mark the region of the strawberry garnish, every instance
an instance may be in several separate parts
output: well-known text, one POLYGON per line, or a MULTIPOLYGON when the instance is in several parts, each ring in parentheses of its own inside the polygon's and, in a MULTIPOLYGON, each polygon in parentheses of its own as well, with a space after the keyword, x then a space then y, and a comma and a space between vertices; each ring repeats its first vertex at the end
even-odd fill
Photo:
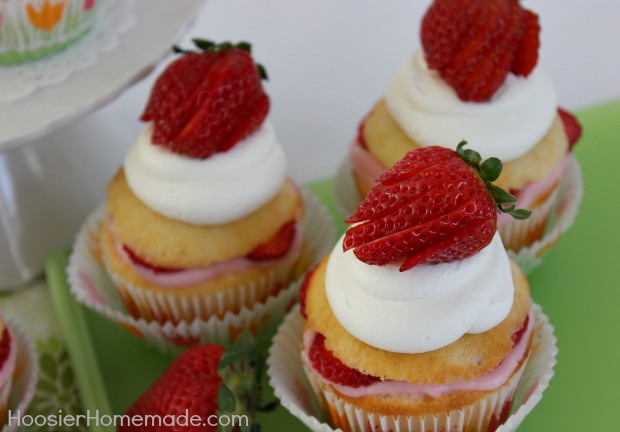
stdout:
POLYGON ((183 56, 172 63, 157 80, 141 119, 154 122, 153 143, 164 146, 176 153, 203 160, 217 152, 224 152, 256 130, 263 122, 269 110, 269 99, 262 87, 261 77, 266 77, 263 68, 255 63, 250 54, 250 45, 243 42, 235 45, 228 43, 218 44, 202 40, 193 40, 202 52, 187 51, 176 48, 183 56))
POLYGON ((318 333, 315 338, 311 347, 308 355, 313 368, 317 371, 326 379, 334 383, 356 388, 362 386, 367 386, 375 382, 381 381, 380 379, 369 375, 364 374, 343 364, 339 359, 334 356, 332 352, 326 349, 325 344, 325 338, 322 334, 318 333))
POLYGON ((479 153, 465 148, 466 142, 462 141, 455 150, 435 146, 413 150, 382 175, 364 201, 345 222, 354 225, 346 231, 343 246, 344 251, 353 249, 356 257, 367 264, 382 265, 402 260, 399 271, 404 271, 420 264, 433 264, 463 259, 473 255, 490 243, 496 231, 497 210, 508 213, 517 219, 524 219, 530 216, 530 211, 515 208, 516 198, 492 183, 501 174, 502 164, 497 158, 490 158, 482 162, 479 153))
POLYGON ((569 151, 572 151, 576 143, 580 138, 582 134, 582 127, 576 117, 571 113, 561 108, 558 108, 558 112, 562 120, 566 135, 568 139, 569 145, 569 151))
POLYGON ((461 100, 480 102, 490 100, 504 82, 509 72, 513 71, 517 75, 527 76, 533 69, 538 60, 539 30, 537 15, 521 7, 517 0, 435 0, 424 16, 421 28, 421 40, 428 66, 433 69, 454 89, 461 100))
POLYGON ((307 319, 306 308, 306 299, 307 293, 310 283, 313 274, 317 267, 315 267, 310 270, 305 274, 299 289, 299 293, 300 311, 303 317, 307 319))
POLYGON ((179 272, 183 270, 182 268, 174 268, 158 266, 150 263, 136 254, 132 249, 125 245, 123 245, 123 249, 129 258, 135 265, 143 267, 149 269, 157 274, 163 274, 179 272))
POLYGON ((260 393, 260 378, 264 363, 264 358, 253 338, 248 332, 243 332, 233 344, 227 347, 207 344, 191 347, 177 357, 145 393, 136 400, 126 412, 127 417, 134 420, 124 423, 118 427, 118 432, 177 432, 186 431, 190 432, 243 431, 251 432, 258 431, 258 426, 254 422, 254 416, 259 407, 260 393), (201 420, 189 425, 175 424, 169 421, 164 424, 145 423, 146 419, 155 417, 173 419, 180 419, 184 416, 201 420), (230 421, 228 425, 217 425, 217 418, 223 415, 232 416, 246 416, 250 423, 246 426, 244 420, 240 424, 238 417, 235 426, 230 421))
POLYGON ((258 246, 250 252, 247 256, 250 260, 258 261, 282 258, 289 250, 295 237, 296 231, 296 221, 292 220, 282 226, 272 239, 265 243, 258 246))

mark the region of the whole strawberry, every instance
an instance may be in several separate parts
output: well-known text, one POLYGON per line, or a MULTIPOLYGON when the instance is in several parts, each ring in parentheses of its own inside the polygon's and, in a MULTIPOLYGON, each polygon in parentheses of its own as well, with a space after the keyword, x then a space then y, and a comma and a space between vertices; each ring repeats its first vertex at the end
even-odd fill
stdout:
POLYGON ((437 72, 455 91, 461 100, 479 102, 490 100, 503 83, 510 72, 520 76, 528 76, 537 64, 540 28, 537 15, 521 6, 518 0, 435 0, 424 16, 421 28, 421 40, 428 66, 437 72))
POLYGON ((429 147, 413 150, 382 175, 364 201, 345 222, 354 225, 346 231, 343 245, 344 251, 353 249, 356 257, 367 264, 382 265, 403 260, 399 270, 404 271, 420 264, 433 264, 463 259, 473 255, 490 243, 496 231, 497 210, 508 213, 519 219, 528 218, 531 212, 515 208, 516 198, 491 183, 499 177, 503 164, 496 158, 490 158, 482 162, 479 153, 465 148, 466 142, 462 141, 456 151, 441 147, 429 147))
POLYGON ((255 432, 260 429, 254 422, 254 417, 258 407, 261 389, 259 383, 264 361, 251 335, 246 332, 241 334, 235 343, 228 347, 217 345, 199 345, 190 348, 178 356, 152 385, 125 413, 131 422, 126 421, 118 427, 118 432, 210 432, 223 431, 255 432), (169 419, 161 424, 152 421, 147 424, 147 419, 169 419), (229 417, 224 421, 218 427, 218 419, 225 415, 229 417))
POLYGON ((263 122, 269 110, 269 99, 262 87, 261 79, 266 77, 265 70, 252 59, 250 45, 244 42, 234 45, 230 43, 216 44, 210 41, 195 39, 194 43, 203 51, 197 52, 174 49, 184 55, 167 67, 155 83, 141 120, 154 122, 153 143, 164 146, 176 153, 203 160, 217 152, 224 152, 256 130, 263 122))

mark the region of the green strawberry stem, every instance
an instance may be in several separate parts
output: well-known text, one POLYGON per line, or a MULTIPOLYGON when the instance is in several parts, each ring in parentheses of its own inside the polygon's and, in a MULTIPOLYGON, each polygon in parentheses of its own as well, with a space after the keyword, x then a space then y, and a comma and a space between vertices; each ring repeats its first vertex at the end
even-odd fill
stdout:
POLYGON ((517 200, 512 194, 491 183, 499 178, 503 168, 503 164, 498 158, 492 157, 483 161, 479 153, 470 149, 463 149, 468 143, 464 140, 457 145, 457 153, 466 163, 477 171, 497 205, 499 211, 509 214, 514 218, 518 220, 523 220, 528 218, 531 214, 531 210, 520 209, 516 209, 516 204, 517 200))
MULTIPOLYGON (((218 43, 210 40, 194 38, 192 41, 200 51, 189 50, 183 49, 176 45, 172 46, 172 51, 177 54, 198 54, 202 52, 221 52, 232 49, 241 49, 251 53, 252 47, 250 43, 245 41, 241 41, 237 43, 233 43, 229 41, 226 41, 218 43)), ((263 65, 256 63, 258 71, 262 79, 268 81, 268 77, 267 72, 263 65)))
MULTIPOLYGON (((239 432, 257 432, 261 429, 254 421, 257 412, 271 411, 279 406, 279 401, 274 401, 261 406, 261 379, 264 370, 269 345, 279 323, 276 319, 270 319, 262 326, 255 337, 250 333, 245 331, 239 335, 235 342, 225 348, 218 366, 218 372, 223 381, 218 391, 217 400, 218 404, 218 415, 246 415, 250 420, 250 424, 246 425, 242 422, 238 426, 239 432)), ((235 430, 232 424, 228 426, 218 425, 218 432, 230 432, 235 430)))

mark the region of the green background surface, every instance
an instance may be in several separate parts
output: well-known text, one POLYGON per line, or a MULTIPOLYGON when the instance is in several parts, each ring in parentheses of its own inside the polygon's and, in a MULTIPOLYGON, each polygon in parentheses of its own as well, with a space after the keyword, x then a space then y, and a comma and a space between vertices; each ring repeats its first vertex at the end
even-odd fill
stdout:
MULTIPOLYGON (((585 194, 575 224, 546 256, 543 264, 532 271, 529 277, 533 299, 543 307, 556 331, 559 353, 554 377, 542 400, 520 427, 519 431, 620 432, 620 265, 617 249, 620 242, 620 230, 614 225, 620 215, 620 165, 620 101, 580 112, 578 116, 584 128, 584 135, 575 152, 583 171, 585 194)), ((120 414, 139 396, 169 363, 170 357, 162 355, 115 324, 75 304, 67 291, 64 275, 66 252, 50 257, 47 268, 50 286, 55 296, 60 321, 64 321, 68 339, 74 344, 73 351, 87 406, 90 410, 103 409, 108 402, 113 413, 120 414), (78 335, 84 328, 88 331, 90 343, 78 335), (87 354, 91 348, 94 356, 87 354), (103 382, 104 390, 97 384, 103 382)), ((280 407, 276 412, 262 415, 259 419, 265 432, 305 432, 307 428, 280 407)), ((309 189, 319 195, 336 216, 331 193, 331 178, 308 185, 309 189)))

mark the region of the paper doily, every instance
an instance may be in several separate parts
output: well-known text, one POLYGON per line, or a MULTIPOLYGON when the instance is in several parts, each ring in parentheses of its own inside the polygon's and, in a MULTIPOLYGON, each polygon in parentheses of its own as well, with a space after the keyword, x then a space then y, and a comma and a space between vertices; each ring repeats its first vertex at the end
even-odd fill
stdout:
POLYGON ((121 34, 133 26, 135 22, 133 15, 134 0, 108 0, 99 2, 97 14, 93 26, 87 34, 79 40, 65 49, 38 60, 14 65, 0 66, 0 104, 8 104, 30 96, 38 89, 59 84, 65 81, 78 71, 91 67, 96 64, 99 53, 111 50, 117 46, 121 34))

